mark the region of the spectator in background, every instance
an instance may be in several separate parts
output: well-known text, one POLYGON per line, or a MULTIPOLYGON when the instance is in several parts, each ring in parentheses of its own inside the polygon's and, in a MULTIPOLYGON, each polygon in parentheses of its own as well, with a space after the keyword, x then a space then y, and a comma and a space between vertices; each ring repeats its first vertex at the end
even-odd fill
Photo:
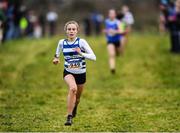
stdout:
POLYGON ((180 53, 180 0, 176 0, 174 9, 167 14, 169 14, 168 19, 168 26, 170 34, 171 42, 171 52, 176 53, 180 53))
POLYGON ((166 30, 166 20, 162 12, 161 11, 159 18, 159 31, 160 33, 164 33, 166 30))
POLYGON ((4 15, 2 11, 0 9, 0 45, 2 43, 3 37, 3 25, 5 16, 4 15))
POLYGON ((85 17, 87 18, 84 18, 83 22, 84 26, 84 32, 86 36, 90 36, 91 34, 91 22, 89 17, 85 17))
POLYGON ((8 7, 6 12, 7 22, 6 20, 7 26, 7 31, 5 39, 8 40, 10 40, 14 38, 15 28, 14 17, 14 13, 15 7, 12 3, 8 3, 8 7))
POLYGON ((41 27, 42 33, 42 37, 46 36, 45 35, 45 28, 46 22, 45 15, 42 13, 40 13, 39 18, 39 23, 41 27))
POLYGON ((20 8, 20 3, 18 2, 17 1, 14 5, 14 36, 13 34, 14 38, 19 38, 20 36, 20 20, 22 16, 22 14, 20 8))
POLYGON ((34 25, 34 37, 37 38, 37 39, 42 37, 42 28, 39 22, 39 20, 37 20, 34 25))
POLYGON ((27 31, 26 31, 28 36, 30 37, 34 37, 34 29, 35 23, 36 23, 38 18, 37 17, 35 14, 36 13, 32 10, 31 9, 28 13, 27 20, 28 20, 28 24, 27 31))
POLYGON ((99 35, 101 32, 102 27, 101 27, 104 19, 102 14, 101 14, 97 12, 93 12, 91 17, 94 29, 95 33, 97 34, 95 35, 99 35))
POLYGON ((23 4, 20 8, 21 16, 19 24, 20 29, 20 33, 21 37, 25 36, 26 34, 26 33, 28 26, 27 12, 26 6, 23 6, 23 4))
POLYGON ((49 27, 49 35, 51 36, 55 35, 56 29, 56 24, 58 19, 58 15, 55 11, 51 10, 47 13, 46 17, 49 27))
POLYGON ((21 37, 25 36, 26 35, 26 31, 28 27, 28 21, 25 15, 25 13, 20 20, 20 27, 21 37))
POLYGON ((17 2, 10 2, 8 3, 8 7, 6 11, 6 15, 7 19, 6 24, 6 30, 7 32, 5 34, 5 39, 8 40, 14 39, 20 37, 20 20, 22 16, 20 9, 20 4, 17 0, 17 2))
POLYGON ((3 41, 4 27, 5 19, 6 21, 5 12, 4 14, 6 7, 6 3, 4 1, 0 1, 0 45, 3 41))
POLYGON ((162 33, 168 30, 168 19, 169 13, 173 11, 174 9, 174 3, 169 0, 160 0, 160 10, 159 25, 159 31, 162 33))

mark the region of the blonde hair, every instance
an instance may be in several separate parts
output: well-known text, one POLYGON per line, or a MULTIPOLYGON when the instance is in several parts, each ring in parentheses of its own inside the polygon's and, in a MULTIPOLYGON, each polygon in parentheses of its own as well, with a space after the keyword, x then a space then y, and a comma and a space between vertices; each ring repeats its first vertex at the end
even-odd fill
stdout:
POLYGON ((77 29, 78 32, 79 30, 79 25, 76 21, 72 20, 73 21, 69 21, 65 24, 64 29, 65 32, 67 30, 67 26, 70 24, 72 24, 76 25, 77 29))

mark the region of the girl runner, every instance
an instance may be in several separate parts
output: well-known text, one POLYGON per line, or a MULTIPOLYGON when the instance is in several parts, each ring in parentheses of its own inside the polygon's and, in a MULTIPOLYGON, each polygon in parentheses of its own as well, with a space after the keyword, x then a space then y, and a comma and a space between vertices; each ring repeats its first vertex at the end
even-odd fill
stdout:
POLYGON ((65 24, 64 29, 67 35, 67 39, 63 39, 59 41, 56 51, 55 58, 54 56, 53 62, 56 66, 60 61, 59 60, 60 52, 62 51, 65 60, 64 67, 64 71, 63 76, 65 81, 68 86, 69 89, 67 103, 67 114, 68 112, 67 119, 65 125, 69 126, 72 125, 72 118, 76 116, 77 107, 80 101, 80 97, 84 87, 84 85, 86 81, 86 64, 85 59, 96 60, 96 57, 86 40, 77 37, 77 34, 79 30, 79 26, 77 22, 75 21, 70 21, 65 24))
POLYGON ((114 9, 110 9, 109 12, 109 18, 105 20, 105 28, 104 33, 105 31, 108 46, 107 46, 109 57, 109 63, 110 69, 112 74, 115 74, 115 55, 119 55, 118 54, 120 51, 120 44, 121 34, 123 34, 125 33, 120 30, 120 21, 116 19, 116 11, 114 9))

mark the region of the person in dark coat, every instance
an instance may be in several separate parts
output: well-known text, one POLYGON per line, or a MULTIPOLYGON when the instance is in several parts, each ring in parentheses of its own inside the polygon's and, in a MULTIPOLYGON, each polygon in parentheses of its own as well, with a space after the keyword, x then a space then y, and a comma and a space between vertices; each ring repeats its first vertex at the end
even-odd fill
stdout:
POLYGON ((169 11, 168 22, 168 26, 170 34, 171 44, 171 52, 176 53, 180 53, 180 0, 176 0, 174 10, 173 9, 170 13, 169 11))

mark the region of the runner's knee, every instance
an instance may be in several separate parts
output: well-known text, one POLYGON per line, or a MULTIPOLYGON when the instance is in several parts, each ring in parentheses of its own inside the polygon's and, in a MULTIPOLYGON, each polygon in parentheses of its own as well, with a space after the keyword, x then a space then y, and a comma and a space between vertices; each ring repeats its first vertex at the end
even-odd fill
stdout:
POLYGON ((71 85, 69 89, 70 89, 70 91, 76 94, 77 92, 77 86, 75 85, 71 85))

